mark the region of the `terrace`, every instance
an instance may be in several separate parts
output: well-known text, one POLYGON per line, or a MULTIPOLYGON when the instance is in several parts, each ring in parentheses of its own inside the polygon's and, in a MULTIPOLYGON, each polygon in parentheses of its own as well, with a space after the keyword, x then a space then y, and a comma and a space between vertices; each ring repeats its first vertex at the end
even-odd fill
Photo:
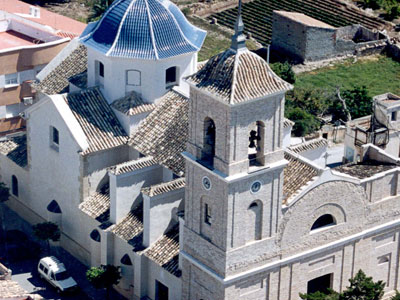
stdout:
POLYGON ((43 41, 36 39, 24 34, 11 30, 3 32, 0 32, 0 49, 5 49, 17 47, 34 45, 43 43, 43 41))
POLYGON ((363 179, 371 177, 379 173, 387 171, 393 169, 397 167, 397 165, 392 163, 385 163, 373 160, 368 160, 362 162, 349 164, 340 166, 333 169, 333 170, 355 177, 359 179, 363 179))

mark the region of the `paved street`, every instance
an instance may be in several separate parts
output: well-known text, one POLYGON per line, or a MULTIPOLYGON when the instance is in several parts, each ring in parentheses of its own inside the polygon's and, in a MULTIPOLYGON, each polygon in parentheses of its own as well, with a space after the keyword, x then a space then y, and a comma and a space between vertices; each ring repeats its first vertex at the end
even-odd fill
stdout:
MULTIPOLYGON (((69 272, 77 282, 81 290, 71 295, 58 294, 53 287, 44 280, 40 278, 37 272, 37 265, 40 258, 46 255, 44 251, 36 257, 22 260, 9 260, 4 252, 4 247, 0 248, 0 262, 12 270, 12 279, 20 284, 24 289, 30 293, 34 293, 39 295, 46 299, 79 299, 105 299, 105 291, 94 289, 86 279, 85 275, 87 267, 61 248, 52 248, 51 253, 60 259, 65 265, 69 272)), ((5 206, 0 204, 0 209, 4 209, 5 223, 6 230, 21 230, 33 240, 31 226, 17 215, 5 206)), ((125 299, 113 290, 109 299, 116 300, 125 299)))

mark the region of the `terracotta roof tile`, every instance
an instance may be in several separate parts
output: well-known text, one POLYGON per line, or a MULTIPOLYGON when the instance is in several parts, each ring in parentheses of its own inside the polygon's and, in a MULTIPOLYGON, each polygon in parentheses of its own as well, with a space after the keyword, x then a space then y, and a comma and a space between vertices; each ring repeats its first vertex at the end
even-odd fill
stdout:
POLYGON ((27 154, 27 150, 26 135, 20 135, 22 136, 8 137, 6 140, 0 141, 0 153, 6 156, 14 162, 21 167, 26 167, 28 163, 27 154))
POLYGON ((145 249, 142 245, 143 235, 143 215, 142 202, 133 210, 128 213, 126 217, 113 227, 111 231, 119 237, 127 242, 134 247, 134 251, 139 251, 145 249))
POLYGON ((17 282, 10 280, 0 280, 0 299, 21 299, 30 296, 28 292, 23 289, 17 282))
POLYGON ((143 188, 141 192, 151 197, 163 194, 172 191, 184 188, 185 186, 185 178, 179 178, 172 181, 159 184, 150 186, 151 187, 143 188))
POLYGON ((73 76, 81 73, 87 70, 87 50, 85 46, 78 44, 77 45, 76 49, 73 51, 54 68, 42 81, 33 83, 32 86, 38 91, 51 95, 60 93, 66 89, 69 85, 68 79, 73 76))
POLYGON ((65 16, 47 10, 42 7, 36 6, 40 11, 40 17, 35 17, 30 15, 30 7, 34 5, 17 0, 2 0, 0 3, 0 9, 14 14, 22 14, 22 18, 23 17, 29 20, 40 24, 49 26, 56 30, 59 30, 58 34, 62 34, 70 36, 78 36, 82 33, 86 26, 86 24, 65 16))
POLYGON ((181 271, 179 269, 179 226, 177 225, 164 235, 157 241, 147 250, 146 249, 145 255, 172 274, 178 277, 182 276, 181 275, 181 271))
POLYGON ((69 106, 78 122, 82 128, 87 138, 89 144, 89 148, 83 152, 84 155, 94 152, 121 146, 127 142, 128 138, 124 130, 107 102, 97 87, 89 89, 78 92, 66 94, 63 95, 64 99, 69 106))
POLYGON ((79 209, 94 219, 102 223, 109 219, 110 209, 110 202, 109 189, 107 189, 103 192, 97 192, 79 205, 79 209))
POLYGON ((292 86, 277 76, 260 56, 247 50, 236 52, 229 49, 211 58, 201 70, 187 78, 188 82, 194 85, 198 88, 214 94, 227 103, 234 104, 269 95, 278 92, 290 90, 292 86))
POLYGON ((318 174, 317 169, 310 165, 305 162, 299 158, 286 152, 285 151, 284 158, 289 161, 289 163, 284 170, 283 198, 283 203, 287 204, 289 199, 297 193, 300 189, 306 185, 315 178, 318 174))
POLYGON ((86 89, 87 87, 87 70, 78 74, 71 76, 68 80, 70 83, 80 88, 81 89, 86 89))
POLYGON ((284 128, 286 128, 290 126, 294 126, 292 125, 296 124, 292 121, 286 118, 284 118, 284 128))
POLYGON ((114 101, 111 105, 112 107, 126 115, 130 116, 147 112, 149 112, 155 109, 156 105, 153 103, 148 103, 144 102, 140 95, 134 91, 122 98, 114 101))
POLYGON ((290 150, 296 153, 301 153, 307 151, 316 149, 329 146, 328 145, 328 141, 326 139, 320 138, 319 139, 315 139, 289 147, 290 150))
POLYGON ((171 90, 161 98, 155 110, 151 113, 143 120, 135 134, 131 137, 130 144, 134 146, 137 150, 146 155, 151 156, 160 164, 165 166, 177 174, 183 174, 185 165, 184 158, 180 155, 186 148, 186 144, 188 137, 188 99, 174 90, 171 90))
POLYGON ((136 160, 125 162, 109 168, 109 169, 113 174, 118 175, 134 171, 140 169, 152 166, 156 164, 158 162, 151 157, 144 157, 136 160))

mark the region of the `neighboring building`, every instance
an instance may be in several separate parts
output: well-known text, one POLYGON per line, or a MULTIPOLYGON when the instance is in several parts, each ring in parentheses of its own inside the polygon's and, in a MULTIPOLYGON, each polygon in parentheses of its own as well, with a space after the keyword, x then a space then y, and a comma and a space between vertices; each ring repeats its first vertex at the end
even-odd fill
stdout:
POLYGON ((26 291, 16 282, 12 280, 11 275, 11 270, 6 267, 0 263, 0 299, 9 300, 29 300, 38 299, 44 299, 38 295, 31 295, 26 291))
POLYGON ((296 61, 301 62, 310 62, 328 59, 350 55, 363 55, 375 53, 380 53, 386 46, 388 41, 388 37, 382 33, 371 30, 361 25, 353 25, 336 28, 323 22, 310 17, 302 13, 281 11, 273 11, 273 18, 271 47, 275 50, 284 53, 296 61))
POLYGON ((26 122, 19 115, 25 108, 33 103, 34 93, 29 84, 44 67, 48 63, 67 45, 71 38, 79 36, 86 25, 70 19, 47 11, 39 7, 15 0, 0 1, 0 135, 23 130, 26 122))
POLYGON ((347 126, 345 138, 345 148, 344 159, 348 162, 357 162, 362 154, 362 146, 371 143, 385 150, 385 152, 394 157, 400 157, 400 97, 390 93, 383 94, 373 97, 373 114, 368 116, 363 117, 347 122, 347 126))
MULTIPOLYGON (((341 292, 359 269, 386 283, 387 296, 399 287, 399 255, 400 219, 399 183, 400 161, 372 144, 361 145, 357 162, 332 169, 317 165, 302 155, 321 161, 321 150, 326 147, 326 140, 312 141, 288 148, 292 123, 284 118, 285 92, 293 87, 278 77, 264 60, 246 48, 240 10, 230 48, 198 67, 196 57, 206 33, 190 24, 176 6, 167 0, 117 0, 99 21, 89 25, 80 38, 66 47, 41 73, 35 85, 39 101, 26 110, 27 134, 15 134, 0 142, 0 179, 11 188, 11 199, 6 204, 31 223, 49 220, 58 223, 62 230, 61 245, 87 265, 113 264, 121 267, 122 279, 116 289, 129 299, 182 299, 186 300, 239 299, 298 299, 298 294, 331 288, 341 292)), ((393 106, 385 111, 392 116, 393 106)))

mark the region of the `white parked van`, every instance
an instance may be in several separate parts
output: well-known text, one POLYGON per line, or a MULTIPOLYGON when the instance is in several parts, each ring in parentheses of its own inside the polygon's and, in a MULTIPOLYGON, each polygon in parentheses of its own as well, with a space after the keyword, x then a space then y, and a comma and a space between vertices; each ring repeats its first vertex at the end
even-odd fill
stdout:
POLYGON ((77 289, 77 284, 75 280, 69 275, 63 263, 53 256, 45 257, 40 260, 38 266, 38 272, 40 277, 46 279, 49 283, 55 287, 58 292, 65 292, 72 291, 77 289))

